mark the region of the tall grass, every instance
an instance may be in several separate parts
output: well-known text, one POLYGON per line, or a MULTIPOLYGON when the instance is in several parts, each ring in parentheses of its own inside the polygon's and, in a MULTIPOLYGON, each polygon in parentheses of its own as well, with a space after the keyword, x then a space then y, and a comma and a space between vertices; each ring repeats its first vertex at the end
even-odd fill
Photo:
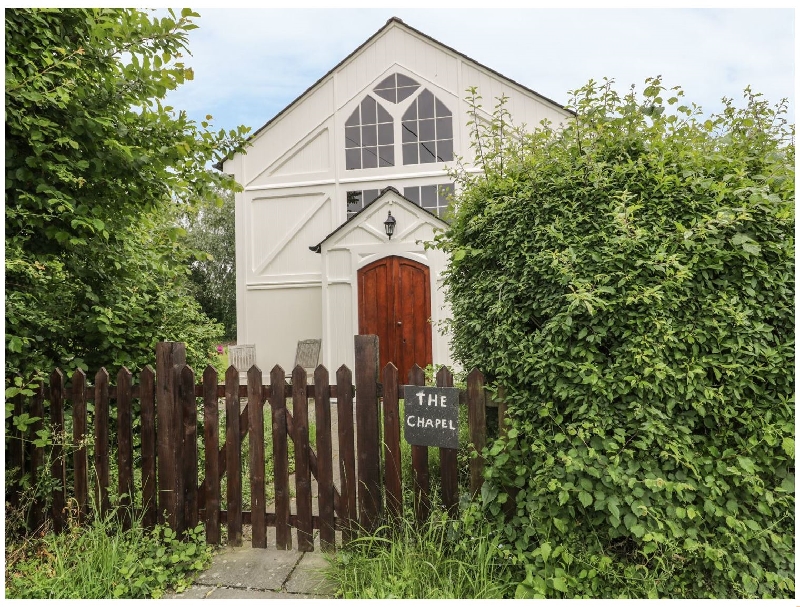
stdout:
POLYGON ((129 530, 122 530, 116 510, 103 517, 98 517, 85 527, 72 524, 64 534, 49 533, 6 543, 6 598, 61 599, 158 598, 168 588, 182 589, 188 587, 193 576, 211 563, 212 548, 202 542, 202 527, 190 531, 185 541, 180 541, 172 530, 161 526, 149 531, 141 526, 141 520, 135 520, 129 530))
POLYGON ((418 525, 408 517, 397 525, 380 527, 374 534, 360 537, 346 546, 331 558, 331 565, 326 571, 326 575, 339 589, 336 595, 341 598, 401 598, 410 599, 503 598, 513 594, 513 588, 507 580, 501 549, 486 535, 462 535, 459 531, 461 524, 446 519, 443 513, 434 513, 426 523, 418 525))

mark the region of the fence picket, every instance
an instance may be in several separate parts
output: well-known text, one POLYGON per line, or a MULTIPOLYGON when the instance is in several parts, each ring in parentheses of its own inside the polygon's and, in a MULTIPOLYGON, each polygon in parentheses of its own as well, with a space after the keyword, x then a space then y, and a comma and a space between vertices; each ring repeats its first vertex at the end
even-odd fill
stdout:
POLYGON ((331 423, 329 377, 327 369, 320 364, 314 371, 316 439, 317 457, 316 474, 318 486, 318 504, 319 514, 320 544, 323 551, 329 551, 335 549, 335 537, 334 494, 332 459, 331 423))
POLYGON ((470 441, 477 452, 477 456, 470 459, 469 465, 470 469, 470 492, 473 498, 480 492, 483 482, 483 471, 484 463, 481 453, 486 443, 486 400, 484 390, 484 375, 477 369, 473 369, 467 378, 467 393, 468 421, 470 433, 470 441))
POLYGON ((385 471, 386 501, 387 512, 390 518, 397 522, 402 518, 402 470, 400 447, 400 437, 398 379, 398 371, 394 364, 388 362, 383 371, 383 384, 384 388, 383 403, 385 471))
MULTIPOLYGON (((12 435, 10 449, 10 467, 16 470, 16 474, 13 484, 13 488, 9 497, 9 501, 14 508, 20 504, 21 480, 25 471, 25 447, 24 434, 17 427, 12 425, 12 435)), ((13 397, 14 409, 14 416, 18 418, 23 415, 24 406, 22 393, 13 397)))
POLYGON ((156 474, 156 453, 157 447, 155 421, 155 375, 151 366, 146 365, 140 374, 139 393, 141 412, 141 456, 142 478, 142 502, 143 514, 142 524, 148 529, 154 527, 157 521, 158 515, 156 474))
POLYGON ((60 369, 55 369, 50 377, 50 411, 53 439, 53 456, 50 474, 57 484, 52 493, 52 509, 53 529, 56 534, 64 530, 65 523, 66 471, 63 448, 64 440, 64 408, 63 404, 64 376, 60 369))
POLYGON ((289 521, 289 486, 287 429, 286 416, 285 371, 277 364, 271 371, 271 394, 270 403, 271 407, 275 485, 276 543, 278 550, 290 550, 292 544, 289 521))
POLYGON ((95 445, 95 466, 97 475, 96 500, 101 516, 106 514, 110 509, 109 491, 110 477, 109 446, 109 374, 103 366, 95 375, 94 429, 95 445))
MULTIPOLYGON (((421 524, 428 518, 430 511, 430 486, 428 456, 428 446, 412 445, 412 483, 415 517, 416 521, 421 524)), ((423 369, 416 364, 409 370, 409 385, 425 386, 425 378, 423 369)))
POLYGON ((307 377, 305 369, 299 365, 293 370, 292 379, 293 428, 293 436, 295 459, 295 476, 296 498, 298 550, 305 552, 313 551, 313 533, 311 487, 309 459, 308 406, 306 387, 307 377))
POLYGON ((205 474, 204 485, 206 487, 205 498, 206 543, 213 545, 220 543, 221 536, 220 521, 220 475, 218 451, 219 447, 219 430, 217 389, 218 375, 216 369, 208 364, 203 376, 204 408, 204 434, 205 462, 205 474))
MULTIPOLYGON (((31 411, 31 416, 37 420, 32 423, 28 431, 29 433, 28 439, 31 443, 31 487, 38 487, 38 479, 45 473, 42 469, 44 462, 44 448, 33 443, 39 438, 39 433, 44 427, 44 410, 43 406, 44 394, 43 384, 39 384, 33 397, 31 411)), ((41 497, 36 494, 31 515, 31 524, 34 529, 38 529, 44 521, 44 503, 41 497)))
MULTIPOLYGON (((442 501, 450 516, 453 518, 457 517, 459 496, 458 493, 458 477, 457 448, 448 448, 440 447, 440 465, 442 492, 442 501)), ((439 387, 453 387, 453 378, 452 374, 446 366, 442 366, 437 373, 436 378, 436 385, 439 387)))
POLYGON ((239 371, 234 367, 230 365, 226 372, 226 455, 227 477, 227 514, 228 546, 242 546, 242 508, 241 504, 242 496, 241 444, 240 435, 240 407, 238 394, 239 382, 239 371))
POLYGON ((356 506, 357 502, 355 468, 353 401, 352 372, 343 364, 337 371, 337 409, 339 444, 341 498, 340 503, 342 511, 340 514, 343 521, 342 537, 345 544, 349 543, 355 535, 354 523, 357 515, 356 506))
POLYGON ((117 434, 118 490, 121 508, 120 513, 123 529, 129 529, 131 524, 131 506, 134 493, 133 471, 132 426, 132 377, 130 371, 122 366, 117 375, 116 397, 117 411, 117 434))
POLYGON ((263 408, 261 397, 262 371, 254 364, 247 373, 248 382, 249 436, 250 473, 251 477, 251 505, 252 547, 257 548, 266 548, 266 503, 263 408))
POLYGON ((74 470, 75 498, 77 506, 77 518, 79 524, 85 521, 88 511, 88 455, 85 443, 87 431, 87 412, 85 392, 86 380, 85 374, 80 368, 74 372, 72 381, 73 421, 73 440, 76 447, 74 454, 74 470))
POLYGON ((198 474, 197 453, 197 410, 194 393, 195 377, 193 369, 187 365, 180 372, 180 378, 178 396, 182 410, 183 431, 182 468, 182 486, 185 529, 194 529, 197 525, 199 519, 197 493, 198 474))

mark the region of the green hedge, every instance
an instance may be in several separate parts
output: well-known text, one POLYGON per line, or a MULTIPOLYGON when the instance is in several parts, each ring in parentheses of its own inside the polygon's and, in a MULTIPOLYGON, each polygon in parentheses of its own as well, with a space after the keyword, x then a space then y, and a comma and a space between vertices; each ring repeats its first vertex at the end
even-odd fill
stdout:
POLYGON ((573 93, 574 118, 560 130, 546 125, 527 137, 512 130, 502 99, 490 124, 471 123, 481 175, 456 174, 463 189, 454 205, 452 225, 438 241, 453 259, 446 280, 453 317, 451 325, 455 355, 466 368, 479 367, 508 389, 510 427, 507 440, 492 445, 482 499, 485 514, 515 551, 519 574, 517 596, 578 597, 791 597, 794 593, 794 127, 785 123, 786 102, 773 107, 747 89, 743 109, 725 99, 723 112, 706 119, 695 104, 683 103, 681 89, 666 90, 658 79, 648 79, 642 95, 615 93, 611 82, 592 83, 573 93))

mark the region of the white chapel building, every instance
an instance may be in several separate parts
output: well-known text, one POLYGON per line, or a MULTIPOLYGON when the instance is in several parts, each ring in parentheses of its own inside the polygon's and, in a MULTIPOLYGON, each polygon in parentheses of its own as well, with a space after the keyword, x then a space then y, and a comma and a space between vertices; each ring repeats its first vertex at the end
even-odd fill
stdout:
POLYGON ((459 155, 469 167, 474 157, 469 144, 467 89, 475 85, 489 110, 503 94, 515 124, 538 125, 544 118, 558 125, 571 115, 562 106, 482 65, 393 17, 378 31, 254 134, 247 152, 225 160, 221 168, 245 188, 235 198, 238 344, 255 344, 256 363, 266 373, 277 363, 290 373, 299 340, 321 339, 321 361, 333 373, 342 363, 354 368, 354 334, 378 334, 380 341, 380 368, 391 360, 399 367, 401 382, 413 364, 452 364, 451 352, 440 323, 448 314, 441 286, 446 255, 423 245, 447 225, 442 220, 453 185, 446 170, 459 155), (393 234, 388 237, 386 224, 393 222, 393 234))

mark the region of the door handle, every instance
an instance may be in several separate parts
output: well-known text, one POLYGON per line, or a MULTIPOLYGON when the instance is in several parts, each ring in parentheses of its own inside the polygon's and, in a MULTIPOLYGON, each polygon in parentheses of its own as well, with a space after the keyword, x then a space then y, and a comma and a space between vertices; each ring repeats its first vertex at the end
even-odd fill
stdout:
POLYGON ((402 326, 402 321, 397 321, 397 326, 402 326))

